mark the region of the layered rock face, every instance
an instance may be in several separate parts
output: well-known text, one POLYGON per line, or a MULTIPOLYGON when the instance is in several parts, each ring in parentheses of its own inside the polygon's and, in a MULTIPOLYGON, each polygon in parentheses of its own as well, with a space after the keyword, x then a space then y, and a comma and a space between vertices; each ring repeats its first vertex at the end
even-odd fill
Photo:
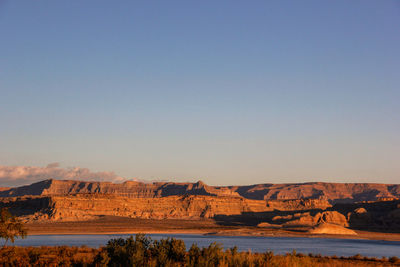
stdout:
POLYGON ((343 184, 321 183, 287 184, 276 185, 270 184, 234 187, 222 187, 208 186, 200 181, 196 183, 153 183, 127 182, 120 184, 105 182, 91 182, 47 180, 30 185, 0 190, 0 207, 7 207, 15 214, 27 221, 39 220, 66 221, 88 220, 108 215, 134 218, 155 219, 192 219, 211 218, 222 224, 231 225, 250 225, 264 227, 313 227, 317 225, 326 224, 365 230, 388 231, 400 232, 400 200, 396 200, 400 194, 399 185, 365 184, 343 184))
POLYGON ((131 198, 157 198, 169 196, 192 195, 225 196, 240 196, 247 199, 262 200, 314 199, 327 200, 332 203, 350 203, 362 201, 375 201, 381 199, 398 199, 400 196, 400 185, 376 184, 320 183, 282 184, 264 184, 245 186, 227 186, 223 187, 209 186, 200 181, 196 183, 168 183, 164 182, 150 183, 135 182, 131 181, 119 184, 107 182, 91 182, 59 180, 47 180, 40 182, 25 186, 0 190, 0 197, 13 197, 30 195, 41 196, 67 195, 70 194, 109 194, 131 198))
POLYGON ((312 210, 317 209, 324 210, 333 206, 326 200, 316 199, 292 199, 290 200, 267 200, 266 203, 267 207, 269 207, 273 209, 284 211, 284 210, 288 211, 299 210, 312 210))
POLYGON ((0 197, 36 196, 51 196, 77 194, 103 194, 119 196, 131 198, 157 198, 176 195, 199 195, 222 196, 239 196, 239 194, 226 187, 217 187, 209 186, 200 181, 196 183, 168 183, 164 182, 150 183, 145 183, 133 181, 128 181, 120 184, 116 184, 109 182, 92 182, 63 180, 46 180, 26 186, 11 188, 7 190, 0 191, 0 197))
POLYGON ((107 215, 135 218, 154 219, 168 219, 179 218, 188 219, 211 218, 222 215, 227 216, 246 214, 262 214, 266 212, 271 212, 291 210, 294 204, 297 210, 309 210, 310 206, 315 207, 319 206, 323 208, 330 206, 329 202, 317 200, 312 204, 314 200, 304 201, 302 200, 282 201, 280 206, 276 200, 274 207, 270 207, 266 201, 245 199, 241 197, 223 196, 191 196, 187 195, 183 196, 171 196, 159 198, 132 198, 101 194, 76 194, 78 195, 24 197, 12 198, 3 198, 0 202, 0 207, 6 207, 11 209, 14 214, 21 216, 29 221, 36 220, 60 220, 65 221, 88 220, 107 215))
POLYGON ((286 227, 291 226, 314 226, 322 223, 326 223, 333 224, 345 227, 348 227, 349 225, 345 216, 337 211, 325 211, 323 212, 319 212, 313 215, 309 212, 300 213, 296 213, 292 215, 280 216, 275 216, 272 220, 276 223, 280 224, 286 227))
POLYGON ((218 214, 231 215, 246 212, 260 212, 269 210, 263 201, 252 200, 248 200, 241 198, 204 196, 172 196, 160 198, 135 198, 113 197, 102 195, 79 195, 81 196, 57 197, 51 197, 53 208, 49 218, 53 220, 76 220, 80 218, 91 218, 101 215, 123 216, 123 217, 151 219, 166 219, 181 218, 188 219, 211 218, 218 214))
POLYGON ((286 184, 262 184, 249 186, 231 187, 230 188, 246 198, 257 199, 299 199, 303 198, 310 199, 323 199, 328 200, 332 203, 349 203, 363 201, 375 201, 381 198, 387 198, 398 199, 400 196, 400 185, 386 184, 358 183, 328 183, 316 182, 314 183, 286 184))

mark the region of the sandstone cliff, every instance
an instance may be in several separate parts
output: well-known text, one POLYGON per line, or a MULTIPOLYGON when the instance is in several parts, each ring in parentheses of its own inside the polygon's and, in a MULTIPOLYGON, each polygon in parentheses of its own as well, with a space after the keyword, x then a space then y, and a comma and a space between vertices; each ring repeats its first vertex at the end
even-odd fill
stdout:
POLYGON ((247 186, 235 186, 223 187, 209 186, 200 181, 196 183, 176 183, 160 182, 154 183, 128 182, 117 184, 106 182, 96 182, 45 180, 31 185, 0 190, 0 207, 7 207, 15 214, 28 221, 36 220, 65 221, 88 220, 108 215, 135 218, 168 219, 180 218, 189 219, 211 218, 220 224, 227 225, 242 225, 266 227, 312 227, 323 223, 327 223, 360 230, 366 230, 400 232, 400 203, 398 199, 400 192, 399 185, 369 184, 306 183, 300 184, 267 184, 247 186))
POLYGON ((131 198, 105 194, 75 194, 76 195, 40 196, 4 198, 0 201, 0 208, 3 207, 9 208, 13 213, 29 221, 36 220, 60 220, 65 221, 88 220, 96 217, 109 215, 136 218, 167 219, 180 218, 188 219, 213 218, 220 215, 227 216, 246 214, 262 214, 266 212, 275 212, 291 210, 294 205, 297 210, 309 210, 310 207, 319 207, 323 209, 331 206, 327 201, 313 200, 306 201, 302 200, 282 201, 280 206, 277 200, 272 208, 265 200, 252 200, 241 197, 229 196, 208 196, 204 195, 192 196, 188 195, 180 196, 171 196, 159 198, 131 198))
POLYGON ((169 196, 196 195, 219 196, 241 196, 247 199, 262 200, 316 199, 327 200, 332 203, 352 203, 362 201, 375 201, 381 199, 398 199, 400 196, 400 185, 379 184, 345 183, 320 183, 282 184, 262 184, 246 186, 209 186, 200 181, 196 183, 169 183, 165 182, 149 183, 136 182, 132 181, 119 184, 107 182, 92 182, 60 180, 45 180, 31 185, 1 190, 0 191, 0 197, 12 197, 32 195, 33 196, 47 196, 77 194, 111 194, 131 198, 157 198, 169 196))
POLYGON ((303 198, 312 199, 323 199, 328 200, 333 203, 347 203, 363 201, 374 201, 380 198, 389 198, 398 199, 400 196, 400 185, 386 184, 360 183, 331 183, 313 182, 311 183, 287 184, 261 184, 249 186, 229 187, 240 194, 241 196, 252 199, 299 199, 303 198))

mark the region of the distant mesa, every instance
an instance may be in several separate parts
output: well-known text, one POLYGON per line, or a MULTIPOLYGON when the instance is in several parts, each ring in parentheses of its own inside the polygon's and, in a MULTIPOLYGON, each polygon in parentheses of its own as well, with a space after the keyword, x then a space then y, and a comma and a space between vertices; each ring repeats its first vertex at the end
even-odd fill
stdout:
MULTIPOLYGON (((201 181, 194 183, 184 183, 164 182, 146 183, 135 181, 129 181, 119 184, 108 182, 78 181, 72 180, 59 180, 49 179, 25 186, 10 188, 0 188, 0 197, 37 196, 65 195, 78 194, 109 194, 133 198, 151 198, 178 195, 198 195, 221 196, 234 196, 257 200, 280 200, 303 199, 317 199, 329 201, 331 204, 340 203, 351 203, 363 201, 388 201, 400 198, 400 185, 396 184, 342 183, 326 183, 316 182, 289 184, 260 184, 245 186, 210 186, 201 181)), ((270 205, 274 205, 271 201, 270 205)))

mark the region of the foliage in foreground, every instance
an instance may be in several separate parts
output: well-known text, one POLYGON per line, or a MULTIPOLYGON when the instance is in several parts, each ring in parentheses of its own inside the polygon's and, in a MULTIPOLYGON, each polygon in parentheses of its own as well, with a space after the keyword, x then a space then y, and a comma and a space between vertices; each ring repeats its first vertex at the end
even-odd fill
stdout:
POLYGON ((319 255, 307 255, 299 254, 294 251, 285 255, 275 255, 271 252, 262 253, 238 252, 236 247, 224 251, 218 244, 213 243, 203 249, 193 244, 187 252, 184 241, 172 238, 158 240, 153 240, 143 235, 137 235, 126 239, 113 239, 108 242, 106 247, 98 248, 58 246, 60 247, 5 247, 0 250, 0 266, 210 266, 294 266, 333 266, 400 266, 400 260, 396 257, 385 259, 367 258, 357 255, 348 258, 340 257, 323 257, 319 255))
POLYGON ((4 246, 6 246, 7 242, 10 241, 14 243, 15 238, 25 238, 27 235, 27 231, 23 223, 15 216, 10 213, 8 209, 4 208, 3 207, 0 211, 0 239, 5 239, 4 246))

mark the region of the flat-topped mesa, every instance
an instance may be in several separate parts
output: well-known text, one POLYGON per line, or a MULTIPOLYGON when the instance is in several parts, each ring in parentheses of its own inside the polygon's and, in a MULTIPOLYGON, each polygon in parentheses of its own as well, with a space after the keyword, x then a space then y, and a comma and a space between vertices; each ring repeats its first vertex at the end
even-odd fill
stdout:
POLYGON ((334 183, 312 182, 307 183, 285 184, 260 184, 249 186, 230 187, 235 191, 240 192, 240 195, 246 198, 253 199, 262 199, 266 200, 275 199, 323 199, 328 200, 332 203, 348 202, 349 203, 363 201, 375 201, 381 198, 400 198, 400 184, 387 184, 365 183, 334 183))
POLYGON ((21 186, 19 187, 11 188, 7 190, 0 191, 0 197, 14 197, 21 196, 38 195, 42 195, 45 190, 49 188, 53 182, 54 180, 50 179, 49 180, 45 180, 29 185, 21 186))
POLYGON ((207 185, 201 181, 194 183, 184 183, 164 182, 146 183, 135 181, 129 181, 118 184, 107 182, 64 180, 55 180, 51 179, 35 183, 30 185, 0 190, 0 197, 12 197, 32 195, 33 196, 46 196, 80 194, 103 194, 121 196, 131 198, 156 198, 179 195, 231 196, 235 197, 240 196, 247 199, 262 200, 278 200, 311 199, 328 200, 331 204, 338 203, 352 203, 362 201, 378 201, 381 199, 396 199, 400 198, 400 185, 386 184, 348 183, 324 183, 318 182, 287 184, 261 184, 245 186, 211 186, 207 185))
POLYGON ((203 181, 199 181, 195 183, 165 183, 159 188, 157 192, 157 196, 162 197, 174 195, 199 195, 220 196, 241 196, 236 192, 227 187, 215 187, 206 185, 203 181))
POLYGON ((4 191, 0 191, 0 197, 10 197, 25 196, 29 195, 34 196, 66 195, 73 194, 88 194, 95 193, 124 195, 130 193, 140 197, 150 197, 149 193, 146 196, 145 192, 152 191, 153 184, 147 184, 135 182, 127 182, 120 184, 116 184, 109 182, 90 182, 67 180, 59 180, 49 179, 29 185, 14 188, 4 191))
POLYGON ((135 181, 129 181, 119 184, 108 182, 82 181, 66 180, 58 180, 50 179, 26 186, 18 187, 2 191, 0 191, 0 197, 10 197, 25 196, 29 195, 34 196, 45 196, 85 194, 100 194, 113 195, 134 198, 151 198, 178 195, 199 195, 222 196, 228 195, 231 196, 239 196, 237 192, 233 192, 228 188, 221 188, 209 186, 200 181, 196 183, 168 183, 164 182, 146 183, 135 181))

